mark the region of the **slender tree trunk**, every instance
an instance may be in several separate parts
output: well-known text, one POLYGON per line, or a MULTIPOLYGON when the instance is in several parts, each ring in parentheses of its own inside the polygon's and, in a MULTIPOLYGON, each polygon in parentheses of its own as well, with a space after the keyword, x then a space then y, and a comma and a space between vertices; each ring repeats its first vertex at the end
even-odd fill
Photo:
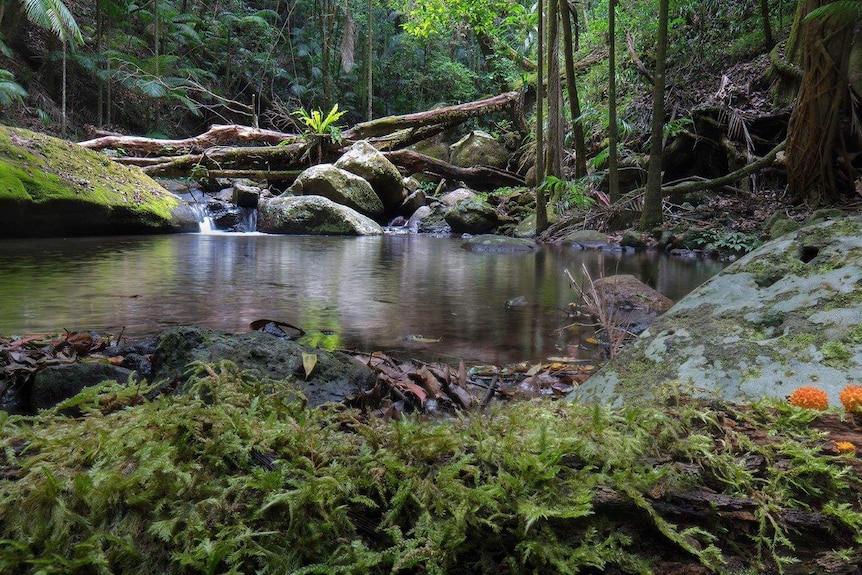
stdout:
MULTIPOLYGON (((96 0, 95 9, 96 9, 95 20, 96 27, 95 34, 95 52, 101 56, 102 52, 103 19, 102 0, 96 0)), ((104 87, 104 82, 99 75, 97 78, 97 101, 96 105, 97 117, 96 124, 99 128, 103 126, 104 87)), ((97 69, 101 69, 101 64, 99 64, 97 69)))
POLYGON ((367 120, 372 120, 373 116, 373 36, 372 32, 373 18, 373 0, 369 0, 368 5, 367 26, 368 30, 367 47, 367 120))
POLYGON ((61 115, 62 119, 61 124, 61 133, 64 138, 66 134, 67 124, 67 44, 66 40, 62 40, 62 87, 61 110, 61 115))
POLYGON ((640 221, 640 229, 649 230, 662 224, 663 217, 662 208, 662 164, 664 119, 665 63, 667 47, 668 9, 669 0, 659 0, 659 25, 656 55, 656 68, 654 76, 653 110, 649 167, 643 210, 640 221))
POLYGON ((613 204, 621 198, 618 167, 618 136, 616 94, 616 63, 615 20, 616 0, 609 0, 608 33, 609 57, 609 81, 608 96, 609 130, 608 179, 610 200, 613 204))
POLYGON ((773 36, 769 12, 769 4, 768 0, 759 0, 760 13, 761 17, 766 49, 768 50, 772 48, 774 44, 773 36))
POLYGON ((536 135, 535 139, 536 153, 535 179, 536 193, 536 234, 538 235, 548 227, 546 199, 543 184, 545 178, 543 113, 544 101, 544 53, 544 0, 538 0, 538 38, 537 61, 536 135))
POLYGON ((567 89, 569 98, 570 113, 572 118, 573 135, 575 154, 575 178, 580 178, 586 175, 586 149, 585 138, 582 120, 576 79, 574 67, 574 53, 575 49, 571 17, 577 16, 569 10, 567 0, 563 0, 561 15, 563 27, 564 49, 567 89))
MULTIPOLYGON (((548 136, 547 157, 547 173, 558 178, 562 175, 561 161, 563 120, 560 65, 559 54, 559 10, 560 0, 548 0, 547 15, 548 40, 546 45, 548 73, 548 136)), ((551 197, 551 203, 558 201, 558 197, 551 197)))

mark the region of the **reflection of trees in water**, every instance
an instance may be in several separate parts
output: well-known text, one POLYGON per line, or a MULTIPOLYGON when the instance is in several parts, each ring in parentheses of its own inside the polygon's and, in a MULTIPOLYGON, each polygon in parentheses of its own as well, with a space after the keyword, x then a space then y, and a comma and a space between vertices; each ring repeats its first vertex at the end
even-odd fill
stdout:
POLYGON ((550 247, 536 254, 489 254, 467 252, 459 247, 463 240, 412 236, 350 238, 279 236, 188 236, 6 242, 0 258, 0 333, 92 329, 117 332, 125 326, 128 336, 149 335, 173 324, 190 324, 243 332, 251 321, 264 318, 285 321, 307 330, 334 332, 340 344, 368 349, 406 349, 431 355, 464 356, 492 363, 554 355, 555 330, 568 323, 562 311, 575 296, 562 272, 568 268, 577 279, 584 261, 593 274, 632 273, 675 300, 722 267, 720 263, 663 258, 652 254, 624 254, 550 247), (444 339, 436 345, 405 342, 403 338, 413 335, 444 339), (529 305, 507 309, 506 300, 525 295, 529 305))

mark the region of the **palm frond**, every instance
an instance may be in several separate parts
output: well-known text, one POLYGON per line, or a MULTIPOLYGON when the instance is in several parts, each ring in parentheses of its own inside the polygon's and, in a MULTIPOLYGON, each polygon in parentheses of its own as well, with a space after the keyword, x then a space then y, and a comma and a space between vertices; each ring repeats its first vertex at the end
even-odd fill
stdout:
POLYGON ((822 6, 812 11, 805 17, 804 22, 807 23, 816 20, 823 20, 835 24, 842 24, 849 25, 850 23, 862 20, 862 0, 838 0, 822 6))
POLYGON ((23 0, 22 5, 26 16, 30 22, 54 33, 63 41, 73 45, 83 44, 83 37, 73 15, 65 4, 60 0, 23 0))

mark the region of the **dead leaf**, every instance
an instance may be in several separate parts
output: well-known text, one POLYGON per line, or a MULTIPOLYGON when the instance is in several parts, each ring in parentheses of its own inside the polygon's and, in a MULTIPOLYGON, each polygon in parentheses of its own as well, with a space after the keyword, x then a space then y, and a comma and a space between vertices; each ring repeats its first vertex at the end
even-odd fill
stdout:
POLYGON ((425 389, 429 397, 435 398, 439 397, 441 389, 440 383, 434 375, 429 370, 423 367, 418 370, 408 373, 408 377, 412 380, 416 382, 425 389))
POLYGON ((473 399, 467 391, 461 387, 456 385, 450 385, 448 392, 451 398, 458 403, 465 409, 469 409, 473 402, 473 399))
POLYGON ((406 391, 408 391, 418 398, 420 405, 424 405, 427 398, 427 395, 424 389, 418 385, 415 384, 408 381, 402 381, 398 382, 399 387, 400 387, 406 391))
POLYGON ((312 353, 302 352, 302 359, 303 367, 305 371, 305 378, 307 379, 310 375, 316 365, 318 360, 318 356, 312 353))

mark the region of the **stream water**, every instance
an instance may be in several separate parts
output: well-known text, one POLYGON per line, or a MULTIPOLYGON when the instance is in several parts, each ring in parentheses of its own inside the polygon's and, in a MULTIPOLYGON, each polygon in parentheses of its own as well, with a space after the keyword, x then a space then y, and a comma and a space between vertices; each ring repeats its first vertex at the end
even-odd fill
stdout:
POLYGON ((584 332, 578 328, 560 330, 573 322, 564 311, 576 296, 563 272, 567 268, 577 279, 584 263, 593 276, 631 273, 676 301, 725 266, 715 261, 687 260, 646 253, 626 254, 547 247, 538 253, 518 254, 469 253, 460 247, 464 240, 414 235, 351 238, 246 234, 217 235, 189 234, 164 236, 22 240, 0 240, 0 334, 7 335, 83 330, 125 335, 130 338, 151 335, 173 325, 194 325, 243 332, 253 320, 273 319, 299 326, 338 347, 365 350, 403 351, 418 357, 499 364, 579 353, 578 339, 584 332), (528 304, 510 308, 506 302, 522 295, 528 304))

